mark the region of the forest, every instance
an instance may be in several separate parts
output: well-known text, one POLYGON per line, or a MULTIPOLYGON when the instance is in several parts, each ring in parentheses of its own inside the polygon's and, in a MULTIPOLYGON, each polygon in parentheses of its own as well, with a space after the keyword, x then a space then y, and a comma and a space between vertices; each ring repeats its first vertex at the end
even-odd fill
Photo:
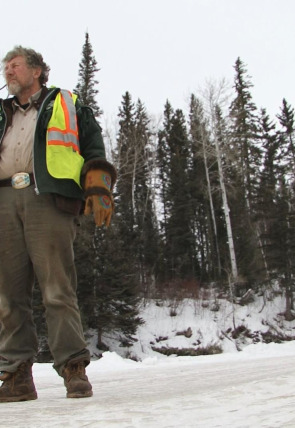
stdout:
MULTIPOLYGON (((108 159, 116 166, 118 178, 114 193, 115 211, 110 228, 96 228, 91 218, 81 217, 75 249, 79 287, 78 296, 85 329, 97 329, 99 347, 103 349, 103 334, 107 331, 118 331, 122 346, 129 346, 141 320, 137 304, 141 299, 170 297, 198 299, 200 289, 213 287, 231 298, 241 297, 250 289, 255 292, 270 287, 275 281, 286 296, 286 319, 294 320, 293 301, 295 266, 294 248, 295 244, 295 134, 294 109, 284 97, 275 118, 270 118, 266 110, 255 105, 251 92, 253 86, 246 65, 240 57, 233 65, 234 77, 229 89, 225 82, 209 82, 200 95, 191 94, 188 115, 170 104, 168 94, 162 117, 156 125, 140 99, 134 101, 128 90, 123 96, 118 111, 115 142, 108 139, 113 130, 103 129, 105 144, 110 147, 108 159)), ((99 70, 88 34, 86 33, 79 70, 79 80, 74 91, 84 103, 92 108, 99 124, 103 112, 97 101, 99 91, 96 77, 99 70)), ((37 323, 41 337, 46 329, 40 293, 36 287, 34 298, 37 323)))

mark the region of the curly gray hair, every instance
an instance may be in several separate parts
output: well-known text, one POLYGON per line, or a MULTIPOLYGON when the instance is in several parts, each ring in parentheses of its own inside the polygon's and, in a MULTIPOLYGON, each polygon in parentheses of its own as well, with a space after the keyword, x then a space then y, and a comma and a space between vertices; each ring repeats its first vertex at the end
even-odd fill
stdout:
POLYGON ((43 85, 47 83, 49 74, 50 67, 45 63, 41 54, 30 48, 25 48, 21 46, 15 46, 12 50, 8 52, 2 60, 2 65, 8 62, 17 56, 21 56, 25 58, 28 67, 33 68, 41 68, 41 73, 39 79, 40 84, 43 85))

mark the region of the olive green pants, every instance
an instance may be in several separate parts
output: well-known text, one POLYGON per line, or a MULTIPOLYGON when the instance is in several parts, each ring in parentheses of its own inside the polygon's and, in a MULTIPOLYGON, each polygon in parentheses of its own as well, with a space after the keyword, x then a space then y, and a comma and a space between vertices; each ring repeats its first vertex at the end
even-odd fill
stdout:
POLYGON ((73 244, 76 233, 76 217, 61 211, 56 208, 53 196, 49 194, 37 196, 32 185, 24 189, 14 189, 10 187, 0 187, 0 371, 14 372, 21 362, 32 359, 36 356, 38 349, 36 330, 32 315, 32 291, 36 276, 42 295, 48 330, 48 344, 54 359, 54 367, 60 375, 66 362, 78 357, 89 359, 89 355, 84 338, 76 294, 77 281, 74 261, 73 244))

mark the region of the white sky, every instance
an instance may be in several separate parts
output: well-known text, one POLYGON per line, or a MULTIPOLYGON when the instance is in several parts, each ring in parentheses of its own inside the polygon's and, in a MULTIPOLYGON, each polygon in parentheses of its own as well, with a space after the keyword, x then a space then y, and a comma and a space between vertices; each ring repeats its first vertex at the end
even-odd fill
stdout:
MULTIPOLYGON (((210 80, 228 79, 233 85, 234 73, 233 67, 238 55, 246 65, 254 86, 252 90, 253 100, 258 108, 265 107, 272 118, 278 113, 284 97, 295 108, 295 44, 295 0, 98 0, 52 0, 46 3, 35 0, 18 0, 11 2, 0 0, 1 10, 7 12, 1 14, 1 35, 0 54, 1 58, 17 44, 32 48, 42 53, 51 70, 49 84, 71 89, 77 85, 79 63, 85 38, 85 31, 89 32, 90 39, 100 71, 97 76, 99 83, 98 103, 108 116, 116 116, 124 93, 129 90, 134 101, 140 98, 150 114, 162 114, 167 98, 175 109, 182 108, 186 113, 190 94, 195 93, 210 80)), ((4 89, 0 96, 6 97, 4 89)))

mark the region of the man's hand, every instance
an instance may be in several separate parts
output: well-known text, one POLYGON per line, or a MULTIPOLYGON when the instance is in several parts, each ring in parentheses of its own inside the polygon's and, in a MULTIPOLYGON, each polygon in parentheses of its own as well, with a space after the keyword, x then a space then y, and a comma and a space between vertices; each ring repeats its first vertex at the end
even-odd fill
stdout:
POLYGON ((96 226, 102 226, 105 222, 105 227, 109 227, 113 210, 113 206, 112 199, 108 196, 104 195, 102 196, 96 195, 92 195, 87 197, 86 202, 84 213, 86 215, 93 213, 94 218, 96 226))
POLYGON ((111 176, 106 172, 98 169, 94 169, 87 172, 85 180, 85 191, 86 203, 84 213, 86 215, 93 213, 96 226, 102 226, 104 223, 107 228, 109 226, 114 206, 113 199, 111 193, 111 176))

